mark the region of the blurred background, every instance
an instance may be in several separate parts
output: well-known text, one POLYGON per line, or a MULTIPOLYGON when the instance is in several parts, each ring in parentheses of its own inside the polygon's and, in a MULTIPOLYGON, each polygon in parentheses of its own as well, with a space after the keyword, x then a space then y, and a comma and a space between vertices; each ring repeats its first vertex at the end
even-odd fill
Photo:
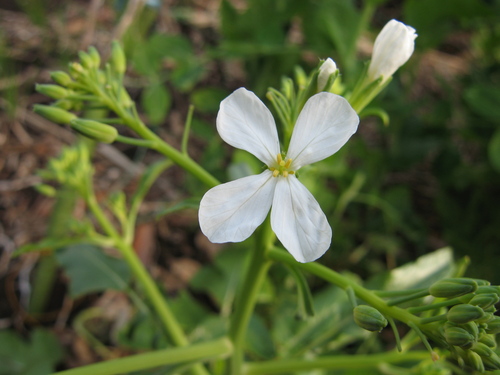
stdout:
MULTIPOLYGON (((14 259, 10 256, 17 247, 42 239, 47 232, 65 231, 65 215, 82 215, 83 206, 66 191, 54 198, 41 195, 35 187, 42 181, 36 173, 66 145, 75 142, 76 134, 31 112, 34 103, 48 104, 51 100, 35 91, 35 83, 50 83, 50 71, 65 70, 69 62, 76 60, 78 51, 94 45, 104 57, 109 54, 111 40, 121 40, 130 63, 125 82, 145 121, 172 145, 179 146, 189 105, 195 106, 189 154, 224 182, 246 158, 222 144, 214 128, 219 102, 237 87, 245 86, 264 99, 268 86, 279 87, 282 75, 293 76, 296 64, 308 72, 322 59, 332 57, 338 64, 344 85, 352 85, 370 54, 376 35, 388 20, 395 18, 417 29, 416 53, 395 75, 393 81, 372 105, 385 109, 391 120, 387 126, 377 117, 365 116, 356 134, 332 161, 332 167, 322 173, 323 183, 311 188, 325 211, 335 213, 330 217, 334 232, 332 248, 321 261, 334 269, 351 271, 366 279, 379 275, 439 248, 451 246, 457 259, 467 256, 471 262, 466 275, 500 283, 500 57, 500 1, 496 0, 190 0, 115 0, 68 1, 60 0, 2 0, 0 4, 0 329, 12 328, 23 334, 40 325, 60 328, 59 340, 73 343, 73 355, 65 365, 85 364, 105 355, 76 339, 72 329, 63 329, 76 311, 103 302, 98 294, 76 299, 68 298, 65 273, 53 270, 56 280, 42 303, 32 311, 37 265, 44 253, 29 254, 14 259)), ((171 211, 180 201, 188 208, 194 205, 185 197, 202 195, 205 189, 178 168, 171 168, 154 186, 142 210, 134 244, 141 258, 168 293, 174 294, 185 289, 202 265, 210 264, 222 246, 210 244, 198 229, 196 210, 171 211)), ((132 191, 144 167, 159 157, 152 152, 123 144, 99 145, 94 155, 96 191, 104 197, 118 190, 132 191)), ((120 306, 120 295, 107 296, 114 306, 120 306)))

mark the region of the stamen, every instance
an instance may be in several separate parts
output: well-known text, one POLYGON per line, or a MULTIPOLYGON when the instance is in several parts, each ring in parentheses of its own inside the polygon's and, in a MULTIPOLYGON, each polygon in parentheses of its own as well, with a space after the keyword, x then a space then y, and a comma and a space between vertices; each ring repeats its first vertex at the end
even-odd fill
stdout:
POLYGON ((272 173, 273 177, 275 177, 282 176, 286 178, 290 175, 294 175, 295 171, 288 170, 291 168, 292 164, 292 159, 286 159, 284 160, 282 155, 281 154, 277 154, 276 159, 277 163, 273 166, 269 166, 268 168, 272 173))

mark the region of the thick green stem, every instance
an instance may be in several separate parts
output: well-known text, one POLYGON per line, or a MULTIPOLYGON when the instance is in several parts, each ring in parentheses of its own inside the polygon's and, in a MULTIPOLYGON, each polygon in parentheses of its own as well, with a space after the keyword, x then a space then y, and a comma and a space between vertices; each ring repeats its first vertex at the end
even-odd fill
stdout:
POLYGON ((255 248, 250 255, 250 262, 247 268, 241 288, 238 292, 237 299, 235 303, 235 310, 232 316, 229 331, 229 335, 234 345, 234 352, 231 358, 230 375, 240 375, 243 362, 245 338, 249 322, 257 300, 257 296, 271 264, 267 259, 266 254, 274 241, 274 233, 272 232, 268 218, 259 229, 256 236, 255 248))
MULTIPOLYGON (((170 309, 165 298, 139 259, 131 245, 125 242, 107 218, 96 201, 94 194, 89 194, 86 200, 90 210, 94 215, 102 228, 107 235, 114 240, 116 248, 119 250, 130 268, 139 284, 141 285, 146 295, 153 306, 166 331, 176 346, 187 346, 189 342, 174 315, 170 309)), ((201 364, 192 368, 192 373, 200 375, 208 374, 205 368, 201 364)))
POLYGON ((424 360, 429 358, 429 353, 420 351, 416 352, 398 353, 393 352, 389 353, 368 355, 348 355, 321 357, 313 359, 286 359, 263 362, 249 363, 244 366, 243 375, 264 375, 297 373, 303 371, 305 372, 315 370, 351 370, 372 369, 376 368, 382 363, 390 363, 415 362, 424 360))
POLYGON ((232 353, 232 346, 231 341, 226 338, 222 338, 217 340, 180 348, 173 348, 146 353, 128 356, 123 358, 106 361, 78 368, 63 371, 52 374, 55 375, 109 375, 129 373, 142 370, 150 369, 156 367, 195 361, 202 361, 211 358, 218 358, 227 356, 232 353))
POLYGON ((375 294, 374 292, 364 288, 355 282, 328 268, 320 264, 312 262, 310 263, 298 263, 287 253, 279 249, 273 248, 268 252, 268 256, 273 260, 289 264, 293 264, 297 267, 301 268, 319 277, 344 289, 351 287, 357 297, 358 297, 377 309, 383 314, 398 320, 406 324, 410 323, 419 324, 419 318, 403 309, 395 306, 388 306, 386 302, 375 294))

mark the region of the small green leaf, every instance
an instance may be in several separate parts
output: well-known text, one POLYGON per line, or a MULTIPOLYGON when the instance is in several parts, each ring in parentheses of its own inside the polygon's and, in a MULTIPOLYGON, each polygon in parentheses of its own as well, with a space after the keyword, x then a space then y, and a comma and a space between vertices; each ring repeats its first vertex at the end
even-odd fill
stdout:
POLYGON ((490 140, 488 146, 488 153, 490 161, 494 169, 498 172, 500 172, 500 129, 497 129, 494 134, 492 138, 490 140))
POLYGON ((194 91, 191 96, 191 101, 197 110, 204 112, 213 113, 217 113, 220 103, 223 99, 230 94, 226 90, 214 87, 215 88, 204 88, 194 91))
POLYGON ((500 115, 500 90, 497 86, 485 84, 477 84, 466 90, 464 94, 464 99, 474 112, 486 118, 496 120, 500 115))
POLYGON ((276 352, 272 337, 269 331, 264 322, 259 316, 253 315, 250 320, 249 324, 249 328, 247 332, 247 336, 246 341, 247 348, 250 352, 259 357, 265 359, 270 359, 274 357, 276 352))
POLYGON ((98 247, 86 244, 70 246, 62 250, 56 252, 56 257, 66 274, 70 279, 70 295, 74 298, 88 293, 102 291, 108 289, 123 290, 127 288, 130 280, 131 275, 130 270, 127 265, 123 260, 111 257, 107 255, 98 247))
POLYGON ((55 370, 55 365, 62 359, 63 355, 61 346, 52 333, 43 329, 35 329, 32 334, 30 342, 25 341, 13 331, 4 331, 0 332, 0 375, 45 375, 51 373, 55 370))
POLYGON ((171 94, 164 85, 159 84, 155 84, 147 87, 142 94, 141 99, 141 103, 148 117, 150 123, 154 125, 160 124, 165 118, 170 108, 171 104, 171 94))
POLYGON ((393 269, 390 273, 390 277, 385 289, 390 290, 399 290, 428 287, 440 279, 451 276, 455 268, 453 260, 453 253, 451 248, 446 247, 420 257, 414 262, 408 263, 400 267, 393 269))

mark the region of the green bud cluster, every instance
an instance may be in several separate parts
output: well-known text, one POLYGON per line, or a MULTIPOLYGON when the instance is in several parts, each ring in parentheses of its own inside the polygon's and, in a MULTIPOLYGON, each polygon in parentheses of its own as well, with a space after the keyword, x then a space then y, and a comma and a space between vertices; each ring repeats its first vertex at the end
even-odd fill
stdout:
MULTIPOLYGON (((102 122, 93 121, 86 119, 82 119, 72 112, 80 110, 84 107, 109 107, 113 102, 116 107, 120 106, 127 108, 133 107, 133 103, 123 86, 122 82, 126 67, 125 55, 120 45, 114 41, 112 48, 110 60, 102 70, 101 66, 101 57, 96 48, 90 46, 87 52, 81 51, 79 55, 79 61, 70 63, 68 73, 61 71, 55 71, 50 74, 55 84, 39 84, 35 86, 37 91, 55 100, 51 105, 34 105, 34 111, 49 120, 61 124, 68 124, 72 129, 89 138, 100 142, 109 143, 114 142, 119 135, 115 127, 102 122)), ((113 118, 110 122, 116 122, 113 118)))
POLYGON ((472 369, 481 372, 493 370, 500 370, 500 358, 494 351, 497 345, 495 335, 500 332, 500 317, 493 315, 497 311, 495 306, 500 300, 500 287, 489 285, 488 281, 465 278, 447 278, 434 283, 428 290, 429 295, 446 300, 435 304, 440 307, 445 304, 449 307, 447 313, 436 318, 442 318, 442 336, 459 363, 472 369))

